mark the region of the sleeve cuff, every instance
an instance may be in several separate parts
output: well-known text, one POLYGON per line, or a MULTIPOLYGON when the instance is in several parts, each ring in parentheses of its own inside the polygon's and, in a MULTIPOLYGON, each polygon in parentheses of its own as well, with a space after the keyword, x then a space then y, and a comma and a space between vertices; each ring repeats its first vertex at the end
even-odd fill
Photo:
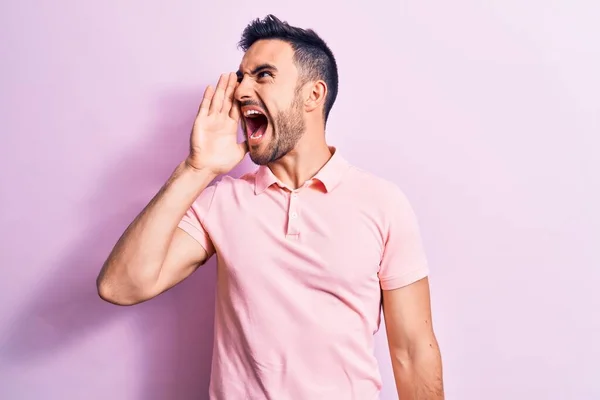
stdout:
POLYGON ((383 290, 391 290, 400 288, 409 285, 426 277, 429 275, 429 270, 427 267, 423 267, 405 274, 401 276, 397 277, 380 278, 380 285, 383 290))
POLYGON ((178 227, 190 235, 194 239, 204 248, 208 255, 210 257, 215 251, 214 247, 207 233, 198 229, 192 224, 185 220, 179 221, 178 227))

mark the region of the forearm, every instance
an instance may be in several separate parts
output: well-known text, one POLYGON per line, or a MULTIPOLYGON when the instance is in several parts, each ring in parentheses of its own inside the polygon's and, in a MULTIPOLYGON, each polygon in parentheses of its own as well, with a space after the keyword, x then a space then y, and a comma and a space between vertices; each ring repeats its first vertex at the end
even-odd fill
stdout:
POLYGON ((411 350, 394 350, 392 353, 392 363, 397 390, 400 400, 444 400, 441 354, 436 340, 432 340, 416 345, 411 350))
MULTIPOLYGON (((127 228, 116 244, 103 266, 97 281, 98 289, 101 296, 115 298, 122 297, 137 296, 156 282, 158 278, 175 230, 182 217, 200 194, 216 176, 208 171, 196 170, 182 162, 175 170, 169 179, 157 194, 127 228)), ((131 301, 124 297, 123 302, 131 301)))

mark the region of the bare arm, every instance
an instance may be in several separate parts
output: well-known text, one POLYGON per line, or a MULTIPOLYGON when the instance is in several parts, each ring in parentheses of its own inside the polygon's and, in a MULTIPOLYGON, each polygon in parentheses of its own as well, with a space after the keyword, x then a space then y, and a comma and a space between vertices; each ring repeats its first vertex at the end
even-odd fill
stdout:
POLYGON ((433 329, 431 316, 429 283, 426 277, 412 284, 398 289, 383 291, 383 309, 390 352, 397 390, 401 400, 444 400, 441 353, 433 329))
POLYGON ((183 216, 195 200, 214 178, 214 174, 206 170, 196 170, 182 162, 159 192, 129 226, 117 243, 104 264, 97 281, 99 296, 109 302, 121 305, 132 305, 152 298, 180 282, 187 277, 200 265, 206 261, 207 253, 201 245, 177 227, 183 216))
POLYGON ((116 244, 103 266, 97 279, 98 292, 101 298, 114 304, 131 305, 150 299, 170 288, 189 276, 197 267, 206 261, 208 254, 206 249, 177 226, 186 212, 215 177, 229 171, 242 160, 248 150, 246 143, 237 143, 237 131, 240 116, 238 104, 234 104, 234 93, 237 86, 236 73, 222 74, 215 90, 210 85, 205 92, 192 131, 190 142, 190 153, 186 160, 180 164, 159 192, 129 226, 116 244))

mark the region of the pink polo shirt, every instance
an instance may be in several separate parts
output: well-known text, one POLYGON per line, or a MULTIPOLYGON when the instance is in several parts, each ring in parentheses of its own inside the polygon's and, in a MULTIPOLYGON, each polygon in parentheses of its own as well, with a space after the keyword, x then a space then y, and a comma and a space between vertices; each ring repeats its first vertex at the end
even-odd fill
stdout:
POLYGON ((287 189, 265 166, 238 179, 226 177, 204 190, 178 226, 196 239, 211 255, 216 253, 218 262, 214 346, 209 398, 216 400, 270 399, 277 400, 371 400, 377 398, 382 385, 378 365, 373 351, 374 335, 379 328, 381 291, 398 288, 427 276, 428 269, 416 218, 407 199, 396 185, 349 164, 332 148, 334 155, 315 177, 296 190, 287 189))

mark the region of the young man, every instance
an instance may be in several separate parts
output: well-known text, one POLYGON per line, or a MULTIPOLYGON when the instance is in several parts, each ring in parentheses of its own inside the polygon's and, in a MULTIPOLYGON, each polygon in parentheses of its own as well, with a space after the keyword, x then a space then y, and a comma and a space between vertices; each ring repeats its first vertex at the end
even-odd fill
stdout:
POLYGON ((402 192, 393 184, 350 165, 325 138, 326 121, 337 94, 338 76, 333 54, 322 39, 311 30, 302 30, 271 16, 252 22, 244 31, 240 44, 245 53, 237 73, 223 74, 215 88, 207 87, 193 127, 189 157, 179 165, 163 188, 124 232, 98 276, 98 293, 104 300, 121 305, 131 305, 151 299, 182 281, 214 254, 218 257, 218 271, 214 350, 209 398, 221 400, 263 399, 290 400, 376 400, 382 385, 373 352, 373 336, 379 327, 381 306, 384 315, 396 385, 402 400, 443 400, 441 359, 431 320, 427 264, 414 213, 402 192), (230 171, 248 153, 259 169, 238 179, 225 176, 214 185, 209 185, 216 177, 230 171), (246 142, 237 144, 236 134, 240 122, 246 133, 246 142))

